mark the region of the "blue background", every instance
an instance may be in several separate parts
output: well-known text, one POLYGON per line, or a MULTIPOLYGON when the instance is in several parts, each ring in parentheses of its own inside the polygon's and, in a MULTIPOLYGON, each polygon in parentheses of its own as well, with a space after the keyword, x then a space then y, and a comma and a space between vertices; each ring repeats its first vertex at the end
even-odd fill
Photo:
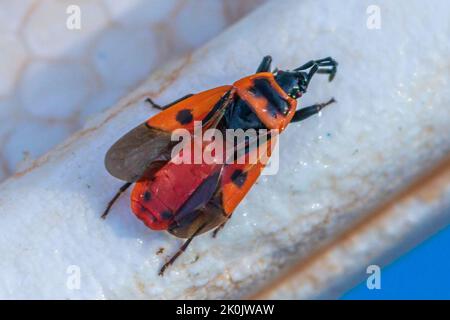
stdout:
POLYGON ((366 285, 366 279, 357 286, 349 291, 340 298, 345 299, 450 299, 450 225, 395 261, 391 264, 381 269, 381 289, 377 289, 369 290, 366 285))

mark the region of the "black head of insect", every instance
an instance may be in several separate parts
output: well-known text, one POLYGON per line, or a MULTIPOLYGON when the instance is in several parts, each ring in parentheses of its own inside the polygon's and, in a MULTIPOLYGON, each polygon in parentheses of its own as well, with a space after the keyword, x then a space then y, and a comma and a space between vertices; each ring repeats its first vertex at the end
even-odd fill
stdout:
POLYGON ((305 64, 291 71, 284 71, 280 70, 275 72, 275 80, 288 95, 295 99, 301 97, 306 91, 311 80, 315 73, 328 74, 329 78, 329 82, 333 80, 337 70, 338 63, 330 57, 318 60, 312 60, 305 64))
POLYGON ((275 80, 280 86, 288 95, 294 99, 298 99, 302 94, 306 92, 308 83, 307 73, 298 71, 288 71, 278 70, 275 75, 275 80))

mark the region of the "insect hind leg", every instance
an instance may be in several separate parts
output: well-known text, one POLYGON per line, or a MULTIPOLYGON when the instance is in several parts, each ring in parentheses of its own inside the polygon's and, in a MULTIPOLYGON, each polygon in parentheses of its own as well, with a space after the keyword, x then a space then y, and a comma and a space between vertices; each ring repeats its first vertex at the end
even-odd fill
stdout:
POLYGON ((191 242, 201 231, 206 225, 206 223, 204 223, 188 238, 178 250, 162 267, 159 272, 159 276, 163 276, 166 269, 173 264, 180 255, 185 252, 185 251, 191 242))
POLYGON ((192 94, 188 94, 170 103, 163 106, 160 105, 156 103, 149 97, 147 97, 145 101, 150 104, 152 105, 152 107, 162 110, 164 110, 172 106, 177 103, 182 101, 194 95, 192 94))
POLYGON ((128 182, 124 184, 110 201, 107 206, 107 207, 100 218, 105 219, 109 212, 112 206, 122 193, 126 191, 130 186, 132 183, 130 182, 128 182))
POLYGON ((218 232, 222 230, 226 224, 230 219, 232 215, 231 213, 227 218, 227 220, 226 220, 213 230, 212 237, 215 238, 217 237, 218 232))

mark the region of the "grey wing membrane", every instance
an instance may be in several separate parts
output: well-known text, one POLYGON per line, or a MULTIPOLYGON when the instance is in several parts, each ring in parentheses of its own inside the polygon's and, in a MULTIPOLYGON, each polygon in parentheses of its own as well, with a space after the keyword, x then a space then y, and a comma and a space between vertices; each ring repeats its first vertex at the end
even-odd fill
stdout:
POLYGON ((119 139, 108 151, 105 157, 105 166, 108 172, 113 176, 121 180, 133 183, 150 171, 154 167, 160 167, 162 163, 165 163, 170 160, 172 147, 174 143, 171 139, 171 134, 155 128, 149 127, 145 122, 132 130, 119 139))

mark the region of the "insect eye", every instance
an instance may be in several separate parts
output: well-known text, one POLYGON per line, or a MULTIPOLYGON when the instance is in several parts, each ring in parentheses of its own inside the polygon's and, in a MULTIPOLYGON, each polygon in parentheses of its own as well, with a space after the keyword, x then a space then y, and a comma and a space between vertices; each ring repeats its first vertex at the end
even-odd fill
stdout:
POLYGON ((299 96, 300 91, 298 87, 296 87, 292 89, 290 96, 295 99, 297 99, 299 96))

